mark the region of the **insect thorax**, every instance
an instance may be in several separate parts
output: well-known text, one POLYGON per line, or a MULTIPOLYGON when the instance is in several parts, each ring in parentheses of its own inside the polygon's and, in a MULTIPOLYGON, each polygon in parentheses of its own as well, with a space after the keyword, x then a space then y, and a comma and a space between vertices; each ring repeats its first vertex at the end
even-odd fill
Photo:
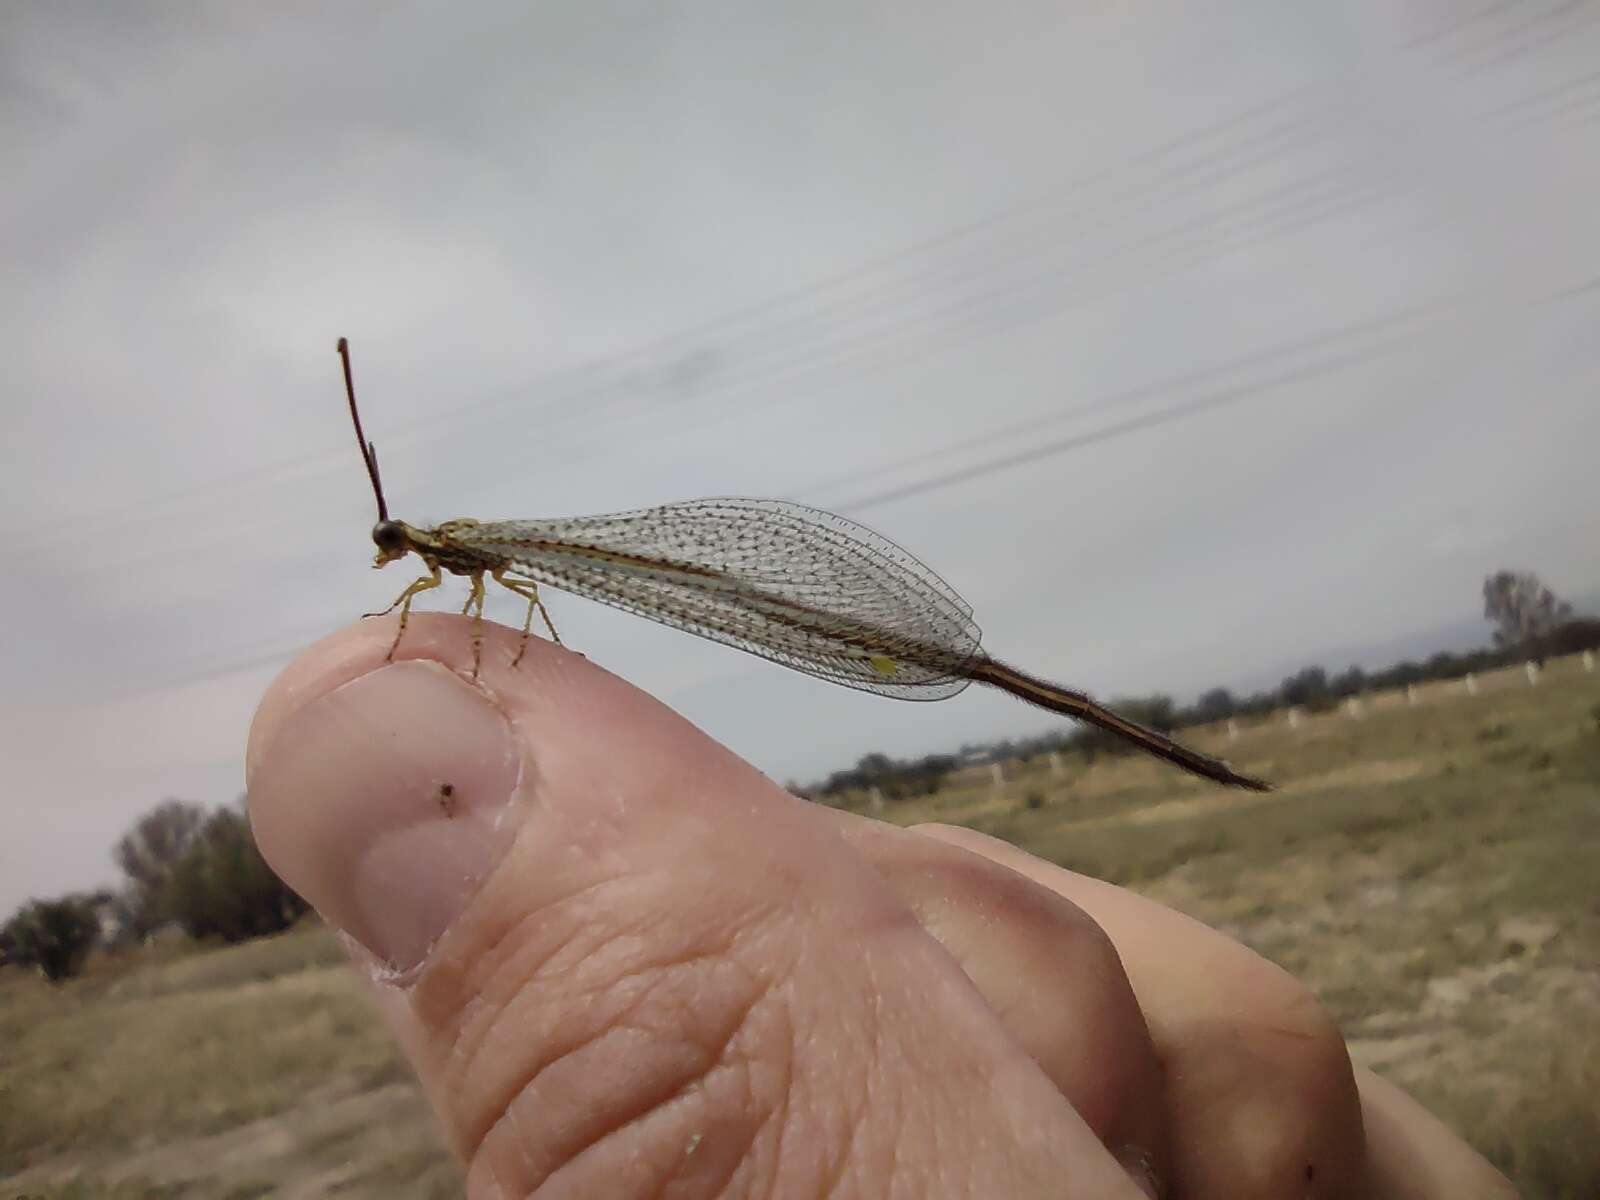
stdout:
POLYGON ((454 574, 472 575, 505 567, 507 562, 504 556, 489 550, 463 544, 458 535, 480 524, 475 519, 464 518, 447 521, 431 529, 423 529, 407 526, 408 539, 413 549, 431 564, 454 574))

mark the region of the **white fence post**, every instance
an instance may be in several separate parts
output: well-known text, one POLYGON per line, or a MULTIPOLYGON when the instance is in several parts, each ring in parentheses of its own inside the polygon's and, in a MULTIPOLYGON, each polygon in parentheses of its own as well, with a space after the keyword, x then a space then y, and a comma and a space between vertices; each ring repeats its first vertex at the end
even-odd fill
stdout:
POLYGON ((1064 776, 1064 766, 1058 751, 1051 751, 1049 757, 1051 774, 1056 777, 1064 776))
POLYGON ((1417 687, 1413 684, 1408 684, 1406 688, 1406 695, 1408 706, 1412 707, 1416 707, 1419 701, 1417 687))
POLYGON ((1596 660, 1595 653, 1591 650, 1584 650, 1582 656, 1582 662, 1584 670, 1591 673, 1595 670, 1596 660))
POLYGON ((1287 722, 1290 729, 1298 729, 1301 723, 1303 715, 1301 709, 1296 706, 1292 706, 1286 711, 1287 722))
POLYGON ((1234 718, 1227 719, 1227 737, 1230 742, 1237 741, 1239 734, 1237 722, 1234 718))
POLYGON ((1465 690, 1469 696, 1476 696, 1479 690, 1474 673, 1468 673, 1465 677, 1465 690))
POLYGON ((873 812, 879 812, 883 811, 885 804, 884 797, 880 787, 874 786, 870 788, 869 797, 869 806, 873 812))
POLYGON ((1524 663, 1524 671, 1527 679, 1530 686, 1537 686, 1539 681, 1540 669, 1536 662, 1530 660, 1524 663))
POLYGON ((1004 781, 1004 769, 1003 764, 997 762, 990 765, 992 784, 993 790, 998 791, 1002 789, 1004 781))
POLYGON ((1359 720, 1363 718, 1363 710, 1361 701, 1358 696, 1349 696, 1345 702, 1345 710, 1347 715, 1350 719, 1359 720))

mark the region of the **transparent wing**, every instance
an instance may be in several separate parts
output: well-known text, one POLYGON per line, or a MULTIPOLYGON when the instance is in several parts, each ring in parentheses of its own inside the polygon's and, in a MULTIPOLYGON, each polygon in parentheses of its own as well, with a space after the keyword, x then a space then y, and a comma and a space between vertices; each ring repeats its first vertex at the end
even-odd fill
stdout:
POLYGON ((939 699, 959 692, 969 681, 957 671, 976 653, 981 635, 965 602, 930 569, 892 542, 844 517, 782 501, 729 498, 682 502, 644 510, 588 517, 483 523, 451 528, 451 540, 516 562, 518 574, 747 651, 812 675, 863 690, 909 699, 939 699))

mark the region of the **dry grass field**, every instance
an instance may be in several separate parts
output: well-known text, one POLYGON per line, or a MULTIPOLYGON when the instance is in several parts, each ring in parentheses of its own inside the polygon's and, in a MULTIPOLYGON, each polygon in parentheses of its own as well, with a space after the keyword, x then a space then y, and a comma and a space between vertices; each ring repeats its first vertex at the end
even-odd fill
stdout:
MULTIPOLYGON (((1597 1200, 1600 1190, 1600 678, 1573 659, 1552 661, 1536 688, 1517 670, 1481 677, 1477 696, 1458 682, 1425 686, 1413 708, 1402 693, 1370 698, 1359 720, 1342 711, 1309 716, 1293 730, 1281 713, 1252 725, 1187 731, 1193 742, 1283 784, 1269 796, 1224 792, 1134 759, 1011 763, 998 786, 986 767, 963 773, 934 796, 889 804, 876 814, 893 821, 959 821, 1007 838, 1042 856, 1137 889, 1232 933, 1313 985, 1344 1026, 1356 1057, 1411 1090, 1511 1175, 1529 1200, 1597 1200)), ((315 927, 233 949, 154 948, 96 962, 83 977, 57 989, 16 970, 0 972, 0 1176, 4 1197, 457 1196, 460 1177, 441 1151, 424 1106, 327 932, 315 927)))

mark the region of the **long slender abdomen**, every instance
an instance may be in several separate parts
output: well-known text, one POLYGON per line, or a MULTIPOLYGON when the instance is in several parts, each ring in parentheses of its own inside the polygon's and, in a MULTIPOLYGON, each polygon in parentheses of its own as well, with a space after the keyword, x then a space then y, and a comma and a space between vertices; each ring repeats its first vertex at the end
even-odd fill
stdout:
POLYGON ((1143 750, 1204 778, 1225 784, 1260 791, 1271 791, 1273 785, 1235 771, 1224 762, 1188 748, 1158 732, 1119 715, 1087 695, 1038 678, 982 655, 970 659, 961 672, 974 681, 990 685, 1044 709, 1088 723, 1120 737, 1143 750))

